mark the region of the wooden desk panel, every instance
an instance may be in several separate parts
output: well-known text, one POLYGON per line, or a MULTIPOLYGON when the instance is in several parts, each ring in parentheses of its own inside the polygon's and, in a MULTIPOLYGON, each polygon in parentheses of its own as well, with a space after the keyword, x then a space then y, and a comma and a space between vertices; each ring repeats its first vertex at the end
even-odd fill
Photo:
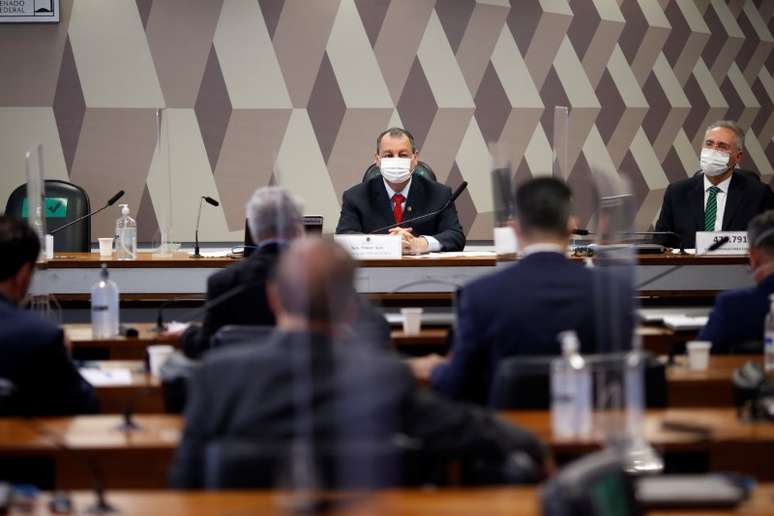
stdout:
MULTIPOLYGON (((447 489, 404 489, 386 490, 368 494, 340 494, 342 507, 326 514, 345 514, 349 516, 370 515, 418 516, 486 514, 490 516, 541 516, 539 488, 527 486, 496 488, 447 489)), ((264 490, 214 492, 194 491, 112 491, 107 494, 108 500, 121 514, 150 516, 187 515, 286 515, 291 513, 288 492, 264 490)), ((751 498, 736 509, 692 510, 651 511, 647 514, 663 516, 684 516, 700 514, 704 516, 771 516, 774 512, 774 484, 761 484, 755 488, 751 498)), ((48 494, 40 496, 32 512, 11 512, 12 515, 46 516, 52 514, 47 509, 48 494)), ((93 494, 89 492, 75 492, 73 498, 75 512, 79 513, 93 504, 93 494)))

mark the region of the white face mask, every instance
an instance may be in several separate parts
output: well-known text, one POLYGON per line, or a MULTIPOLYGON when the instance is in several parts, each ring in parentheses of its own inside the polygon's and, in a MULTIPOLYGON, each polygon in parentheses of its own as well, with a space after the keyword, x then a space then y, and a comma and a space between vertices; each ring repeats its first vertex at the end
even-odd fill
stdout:
POLYGON ((382 176, 388 181, 392 183, 401 183, 407 181, 411 175, 411 160, 408 158, 391 158, 385 157, 380 159, 380 168, 382 176))
POLYGON ((701 152, 700 161, 700 165, 701 169, 706 176, 711 177, 718 176, 724 173, 728 168, 730 157, 727 153, 718 150, 707 148, 703 148, 701 152))

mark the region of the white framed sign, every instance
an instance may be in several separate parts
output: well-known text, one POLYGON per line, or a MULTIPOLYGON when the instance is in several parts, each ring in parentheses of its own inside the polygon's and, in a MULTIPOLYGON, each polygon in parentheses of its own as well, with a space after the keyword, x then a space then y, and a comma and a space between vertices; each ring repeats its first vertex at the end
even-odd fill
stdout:
POLYGON ((55 23, 60 21, 60 9, 59 0, 0 0, 0 23, 55 23))
POLYGON ((748 236, 746 231, 722 231, 718 232, 696 232, 696 254, 725 255, 747 255, 749 248, 748 236), (722 237, 728 237, 729 241, 718 249, 714 251, 707 253, 708 248, 719 241, 722 237))
POLYGON ((334 240, 350 252, 354 258, 361 260, 378 259, 401 259, 402 255, 402 238, 398 235, 377 235, 355 234, 345 234, 343 235, 335 235, 334 240))

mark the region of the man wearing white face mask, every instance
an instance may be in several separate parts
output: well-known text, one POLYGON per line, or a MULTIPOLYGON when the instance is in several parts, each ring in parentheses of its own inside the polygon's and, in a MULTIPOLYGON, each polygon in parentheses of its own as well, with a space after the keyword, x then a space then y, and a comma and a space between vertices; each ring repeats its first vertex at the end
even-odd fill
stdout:
POLYGON ((774 193, 751 172, 740 171, 737 167, 743 157, 744 133, 735 123, 728 121, 719 121, 710 125, 705 134, 700 158, 701 174, 669 185, 665 193, 660 215, 655 227, 656 231, 667 231, 677 233, 682 239, 661 239, 662 243, 689 248, 695 248, 695 232, 700 231, 744 231, 752 218, 765 211, 774 208, 774 193))
POLYGON ((381 174, 349 189, 343 194, 341 213, 336 230, 336 234, 357 233, 370 233, 381 228, 422 216, 445 207, 438 214, 391 229, 388 233, 402 236, 404 254, 416 254, 441 251, 461 251, 465 244, 465 237, 453 203, 445 206, 451 197, 451 188, 413 172, 417 165, 418 155, 412 134, 401 128, 392 128, 381 133, 377 139, 377 151, 374 162, 380 167, 381 174))

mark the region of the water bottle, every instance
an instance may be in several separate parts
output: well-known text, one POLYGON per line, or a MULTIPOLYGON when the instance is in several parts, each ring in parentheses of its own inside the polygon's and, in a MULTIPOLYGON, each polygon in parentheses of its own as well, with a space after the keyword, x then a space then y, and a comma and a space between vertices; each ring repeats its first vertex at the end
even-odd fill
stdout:
POLYGON ((117 220, 115 236, 116 240, 116 257, 120 260, 134 260, 137 256, 137 228, 135 220, 129 216, 129 209, 127 204, 121 204, 122 210, 121 212, 122 216, 117 220))
POLYGON ((109 274, 106 264, 103 263, 100 275, 100 280, 94 284, 91 290, 91 310, 92 332, 94 338, 106 338, 118 335, 119 331, 119 291, 116 283, 109 279, 109 274))
POLYGON ((770 309, 765 319, 764 336, 764 370, 769 375, 774 374, 774 294, 769 295, 770 305, 770 309))
POLYGON ((584 360, 578 352, 579 344, 577 334, 571 330, 559 334, 562 350, 562 356, 552 361, 551 370, 551 413, 553 434, 558 438, 567 438, 588 435, 591 430, 592 417, 591 406, 591 378, 589 369, 584 360))

